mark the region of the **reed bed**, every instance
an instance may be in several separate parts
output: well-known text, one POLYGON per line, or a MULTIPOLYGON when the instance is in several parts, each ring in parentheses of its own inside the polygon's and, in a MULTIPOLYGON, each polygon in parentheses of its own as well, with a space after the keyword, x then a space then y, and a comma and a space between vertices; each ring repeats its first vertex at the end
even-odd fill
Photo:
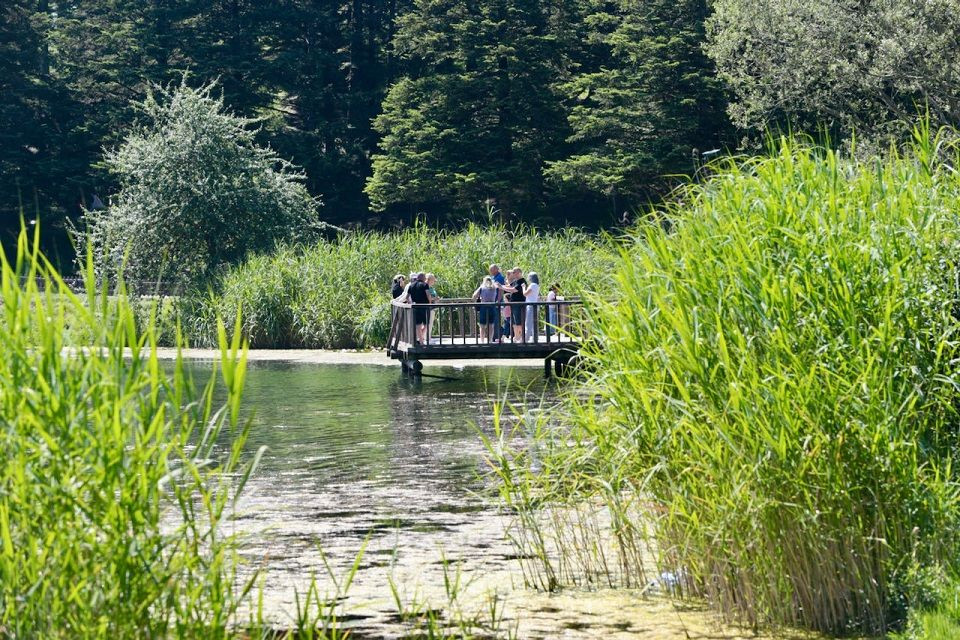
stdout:
POLYGON ((609 242, 572 229, 547 233, 530 228, 471 225, 456 233, 420 226, 393 233, 353 233, 314 245, 281 247, 275 253, 253 256, 212 284, 211 291, 186 301, 180 314, 186 334, 196 346, 216 343, 216 318, 243 315, 243 333, 254 348, 330 348, 375 347, 385 345, 390 323, 390 284, 394 275, 421 269, 438 275, 438 293, 445 298, 470 297, 493 261, 505 268, 517 265, 540 274, 544 292, 551 282, 558 282, 568 295, 582 292, 612 267, 615 255, 609 242))
MULTIPOLYGON (((560 580, 558 555, 570 566, 596 544, 608 544, 616 557, 637 558, 639 540, 655 559, 659 585, 682 597, 704 598, 726 617, 752 625, 790 625, 835 634, 884 632, 903 623, 908 609, 927 605, 937 597, 937 583, 956 570, 960 509, 956 467, 958 417, 960 202, 957 149, 921 128, 906 150, 861 162, 795 139, 784 139, 769 157, 721 163, 707 182, 687 187, 665 213, 673 224, 641 224, 635 231, 636 242, 623 250, 615 274, 616 302, 592 298, 594 342, 586 348, 587 381, 564 406, 568 430, 536 429, 529 451, 494 443, 489 446, 506 502, 517 512, 541 574, 560 580), (601 542, 583 522, 549 524, 549 513, 558 506, 594 503, 608 509, 613 537, 601 542), (540 553, 545 537, 574 542, 540 553)), ((622 582, 645 569, 641 560, 606 572, 622 582)), ((592 570, 602 575, 603 565, 594 560, 592 570)))
MULTIPOLYGON (((234 540, 221 526, 254 463, 240 459, 248 427, 239 420, 239 403, 244 381, 244 355, 238 339, 228 343, 221 325, 220 372, 197 388, 179 360, 170 373, 156 360, 154 332, 138 330, 133 309, 124 295, 108 296, 89 285, 85 295, 75 296, 37 250, 38 242, 21 235, 15 261, 1 254, 3 314, 0 324, 0 525, 0 638, 233 638, 240 623, 237 606, 253 583, 238 581, 234 540), (225 389, 225 405, 215 405, 212 393, 216 384, 225 389), (229 436, 230 446, 216 445, 221 436, 229 436)), ((94 282, 88 262, 88 282, 94 282)))

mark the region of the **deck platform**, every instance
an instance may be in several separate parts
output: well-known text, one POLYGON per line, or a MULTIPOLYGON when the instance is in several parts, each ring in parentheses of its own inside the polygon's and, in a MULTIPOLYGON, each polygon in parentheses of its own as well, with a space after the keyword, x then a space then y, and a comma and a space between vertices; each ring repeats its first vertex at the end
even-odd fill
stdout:
POLYGON ((583 334, 582 303, 579 299, 519 304, 486 303, 457 299, 427 305, 393 302, 391 328, 387 350, 390 357, 401 361, 404 371, 415 373, 421 371, 423 360, 518 359, 544 359, 545 372, 549 373, 552 363, 559 374, 581 348, 580 338, 583 334), (523 307, 523 314, 531 314, 532 320, 523 324, 523 340, 497 339, 492 341, 481 335, 477 320, 484 315, 493 319, 487 330, 497 336, 502 332, 498 328, 508 322, 506 306, 523 307), (429 340, 418 341, 416 310, 426 310, 428 314, 429 340))

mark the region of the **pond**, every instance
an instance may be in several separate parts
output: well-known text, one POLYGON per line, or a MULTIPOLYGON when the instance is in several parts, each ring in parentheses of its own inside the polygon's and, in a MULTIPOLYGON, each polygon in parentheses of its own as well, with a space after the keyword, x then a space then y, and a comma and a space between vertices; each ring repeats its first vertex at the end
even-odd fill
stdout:
MULTIPOLYGON (((254 421, 247 449, 269 448, 227 527, 242 535, 246 566, 266 569, 263 587, 265 615, 281 627, 292 625, 296 590, 302 595, 315 575, 324 597, 336 591, 324 561, 336 579, 347 574, 360 549, 367 545, 343 608, 358 637, 400 637, 412 627, 397 612, 427 606, 473 613, 499 601, 503 629, 522 637, 635 637, 737 637, 736 633, 721 633, 712 619, 697 610, 681 613, 664 599, 642 598, 635 593, 567 591, 553 596, 525 589, 513 547, 503 536, 508 517, 498 512, 485 476, 484 448, 477 430, 492 434, 492 408, 497 399, 535 406, 557 400, 557 382, 544 380, 540 367, 430 368, 437 377, 407 378, 396 367, 251 362, 243 403, 254 421), (444 585, 459 578, 455 602, 444 585)), ((202 375, 206 368, 198 362, 195 373, 202 375)))

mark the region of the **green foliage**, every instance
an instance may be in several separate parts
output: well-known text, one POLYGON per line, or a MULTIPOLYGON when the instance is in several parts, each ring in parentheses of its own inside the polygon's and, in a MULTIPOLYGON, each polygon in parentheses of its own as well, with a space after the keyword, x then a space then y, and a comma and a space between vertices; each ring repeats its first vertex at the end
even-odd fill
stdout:
POLYGON ((178 82, 184 70, 202 82, 216 81, 229 110, 260 119, 256 139, 304 169, 305 188, 328 204, 326 217, 335 224, 406 222, 422 210, 441 220, 494 199, 501 211, 530 222, 571 220, 596 227, 604 193, 628 206, 662 192, 669 172, 689 173, 691 148, 717 144, 717 123, 713 73, 698 46, 707 4, 693 0, 670 6, 633 0, 389 0, 253 2, 249 0, 182 0, 177 2, 8 0, 0 14, 0 214, 0 240, 9 246, 18 231, 19 198, 36 202, 45 222, 44 241, 68 260, 73 251, 63 236, 64 222, 75 223, 97 195, 104 202, 123 185, 101 160, 102 148, 115 148, 137 116, 134 104, 146 99, 152 86, 178 82), (544 181, 544 169, 555 161, 554 181, 544 181))
POLYGON ((215 85, 192 90, 185 81, 173 90, 159 89, 141 105, 149 124, 133 129, 119 149, 107 155, 107 164, 122 186, 107 210, 88 212, 84 218, 86 239, 94 254, 99 276, 112 278, 121 273, 133 280, 161 280, 173 283, 195 283, 210 277, 218 268, 241 261, 248 252, 269 249, 278 241, 300 237, 318 226, 315 203, 301 183, 301 176, 269 149, 256 145, 250 121, 227 113, 222 100, 210 96, 215 85))
POLYGON ((282 248, 272 254, 254 256, 222 277, 214 294, 192 302, 183 319, 186 333, 198 344, 209 344, 215 337, 215 318, 242 311, 244 334, 255 348, 301 347, 310 348, 382 346, 386 341, 390 323, 389 290, 393 275, 414 270, 430 271, 438 275, 438 293, 445 298, 468 297, 477 288, 490 262, 499 262, 502 267, 517 265, 540 272, 542 284, 557 281, 569 296, 590 288, 610 267, 614 254, 605 243, 574 230, 546 234, 532 229, 510 230, 504 227, 482 227, 471 225, 461 232, 446 232, 422 226, 392 234, 371 233, 346 235, 335 242, 323 242, 312 246, 282 248))
POLYGON ((530 0, 479 0, 415 0, 412 10, 400 19, 393 48, 412 71, 391 86, 375 126, 382 136, 366 191, 375 210, 398 202, 441 203, 454 207, 477 208, 492 199, 505 214, 542 204, 542 172, 544 157, 550 157, 563 136, 563 115, 552 85, 566 71, 565 49, 550 24, 550 13, 563 2, 530 0))
MULTIPOLYGON (((952 567, 959 550, 960 503, 954 457, 957 450, 958 267, 960 184, 952 167, 960 155, 921 130, 907 154, 860 162, 789 139, 770 157, 719 166, 710 181, 689 187, 667 213, 676 223, 670 232, 655 223, 636 229, 636 243, 617 266, 614 304, 596 298, 587 390, 570 397, 571 433, 543 432, 535 461, 543 471, 523 475, 526 457, 500 459, 507 496, 534 513, 543 499, 571 505, 604 505, 612 532, 603 560, 609 580, 621 582, 642 571, 642 555, 635 545, 649 533, 664 587, 682 596, 704 597, 725 615, 753 624, 795 625, 833 633, 878 633, 903 621, 903 608, 937 599, 936 566, 952 567)), ((565 559, 559 565, 578 567, 577 546, 538 547, 565 559)), ((570 539, 570 521, 560 520, 558 540, 570 539)))
POLYGON ((890 640, 951 640, 960 636, 960 586, 955 579, 951 581, 945 581, 941 578, 939 598, 935 604, 926 603, 924 606, 911 609, 908 623, 904 631, 890 635, 890 640))
POLYGON ((726 125, 724 114, 725 102, 712 64, 702 51, 708 9, 705 0, 667 1, 619 0, 593 3, 584 19, 589 54, 572 79, 560 87, 572 104, 569 117, 574 151, 570 156, 549 164, 547 175, 554 179, 611 197, 639 198, 666 174, 692 174, 696 168, 696 153, 718 146, 726 125))
POLYGON ((863 3, 834 2, 830 0, 717 0, 709 26, 708 53, 715 59, 721 76, 737 97, 729 110, 736 124, 761 131, 785 120, 805 129, 825 124, 846 134, 906 134, 919 109, 928 108, 935 123, 958 125, 960 91, 955 80, 960 58, 960 41, 955 37, 960 29, 960 4, 955 0, 909 3, 892 0, 863 3))
MULTIPOLYGON (((117 185, 99 161, 103 147, 114 148, 136 115, 130 102, 144 100, 151 85, 176 82, 185 70, 205 81, 217 79, 227 104, 235 112, 265 118, 258 138, 305 169, 310 193, 322 196, 339 223, 358 219, 367 212, 362 190, 377 137, 371 127, 387 85, 398 71, 388 48, 396 16, 408 6, 410 0, 355 0, 318 3, 307 0, 266 3, 243 0, 183 0, 176 2, 141 2, 137 0, 86 0, 82 2, 51 2, 47 0, 7 0, 0 14, 0 212, 10 215, 6 223, 0 218, 0 237, 9 246, 18 233, 18 186, 28 204, 36 197, 47 223, 43 240, 49 245, 60 242, 59 225, 65 218, 74 221, 96 193, 105 200, 117 185)), ((67 256, 73 250, 64 243, 58 248, 67 256)))
POLYGON ((140 332, 127 297, 97 293, 89 264, 86 296, 75 296, 22 234, 14 264, 0 254, 3 309, 0 337, 5 347, 0 363, 0 577, 0 638, 228 638, 242 621, 236 608, 249 587, 238 580, 234 541, 221 527, 255 462, 240 462, 248 427, 237 418, 246 369, 238 338, 228 345, 221 325, 221 368, 202 389, 196 389, 178 359, 169 374, 157 359, 151 326, 140 332), (70 319, 74 336, 84 335, 83 349, 66 342, 66 320, 70 319), (215 385, 225 390, 225 405, 220 409, 212 400, 215 385), (220 437, 229 434, 230 448, 213 447, 220 437))

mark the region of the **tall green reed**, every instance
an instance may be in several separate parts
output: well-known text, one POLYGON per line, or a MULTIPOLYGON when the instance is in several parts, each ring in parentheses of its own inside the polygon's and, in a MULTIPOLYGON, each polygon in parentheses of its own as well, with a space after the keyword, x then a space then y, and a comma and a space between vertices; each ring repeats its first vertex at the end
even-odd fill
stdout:
MULTIPOLYGON (((633 247, 623 250, 616 273, 616 301, 593 298, 593 342, 584 353, 590 364, 587 384, 565 405, 570 431, 548 431, 538 442, 541 472, 529 472, 521 450, 495 460, 507 498, 534 517, 546 514, 547 505, 601 504, 609 515, 612 538, 575 545, 607 544, 622 557, 632 557, 629 545, 649 528, 649 548, 665 586, 679 595, 708 599, 724 615, 752 624, 797 625, 831 633, 880 632, 903 621, 905 610, 925 597, 914 576, 956 567, 960 506, 955 465, 958 419, 958 281, 960 186, 957 149, 921 128, 907 150, 861 162, 787 138, 770 157, 725 163, 704 183, 686 188, 666 213, 676 222, 669 232, 659 224, 639 225, 633 247)), ((572 553, 561 546, 547 560, 554 564, 572 553)), ((538 529, 566 534, 577 522, 538 529)))
POLYGON ((504 268, 520 265, 525 271, 538 271, 544 289, 556 280, 569 295, 584 291, 613 266, 614 252, 607 241, 573 230, 542 232, 531 228, 483 227, 471 224, 457 233, 420 226, 393 233, 357 233, 305 247, 282 247, 272 254, 251 256, 245 263, 227 272, 210 292, 187 302, 182 316, 188 337, 197 344, 212 344, 216 338, 216 317, 233 317, 241 309, 244 333, 253 347, 278 348, 370 347, 384 345, 389 331, 389 289, 394 274, 421 270, 437 274, 439 295, 449 298, 468 297, 477 288, 490 262, 497 262, 504 268))
POLYGON ((151 321, 140 331, 132 306, 122 290, 113 296, 95 288, 92 263, 88 259, 86 294, 74 295, 38 249, 38 236, 20 235, 15 259, 0 253, 2 317, 0 324, 0 578, 0 638, 224 638, 234 636, 240 622, 239 605, 253 585, 253 578, 239 579, 235 540, 222 525, 258 458, 243 463, 241 454, 249 427, 240 419, 240 402, 245 376, 245 351, 238 334, 228 342, 222 323, 218 331, 221 354, 219 369, 204 386, 197 389, 179 358, 170 372, 159 363, 151 321), (226 391, 223 407, 214 403, 214 388, 219 383, 226 391), (229 446, 216 444, 229 433, 229 446))

